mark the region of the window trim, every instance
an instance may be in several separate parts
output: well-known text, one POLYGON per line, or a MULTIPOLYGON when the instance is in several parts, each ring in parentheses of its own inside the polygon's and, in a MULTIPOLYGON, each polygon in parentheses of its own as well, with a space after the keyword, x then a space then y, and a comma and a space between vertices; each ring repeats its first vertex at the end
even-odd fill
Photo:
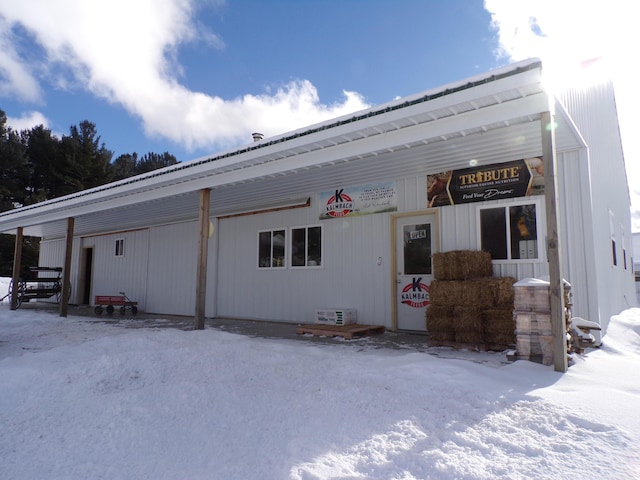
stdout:
POLYGON ((621 231, 621 235, 622 239, 621 243, 624 269, 626 272, 627 268, 627 248, 626 242, 625 229, 623 225, 620 226, 621 231))
POLYGON ((318 223, 319 224, 313 224, 294 226, 290 227, 289 254, 289 265, 291 269, 299 270, 300 269, 320 269, 324 268, 324 229, 322 224, 318 223), (320 228, 320 265, 308 265, 308 233, 311 228, 320 228), (305 232, 305 265, 293 265, 293 250, 294 230, 299 230, 304 228, 305 232))
MULTIPOLYGON (((508 208, 525 205, 535 205, 536 211, 537 249, 538 257, 534 259, 515 259, 511 258, 503 259, 492 259, 492 263, 497 264, 506 264, 510 265, 517 264, 537 264, 547 262, 545 245, 546 233, 546 215, 545 206, 542 198, 527 197, 526 199, 519 200, 511 202, 507 201, 489 202, 476 205, 476 240, 478 249, 482 249, 481 220, 481 210, 502 208, 506 211, 505 218, 509 215, 508 208)), ((511 257, 511 246, 510 238, 511 228, 509 222, 506 222, 507 232, 507 254, 511 257)))
POLYGON ((258 271, 264 271, 285 270, 288 268, 287 261, 288 256, 287 245, 288 244, 287 237, 289 236, 287 227, 274 227, 276 228, 263 229, 257 230, 256 261, 255 265, 258 271), (282 266, 273 266, 273 233, 284 231, 284 243, 283 264, 282 266), (271 233, 270 243, 271 247, 270 258, 270 266, 260 266, 260 234, 266 232, 271 233))
POLYGON ((116 238, 115 241, 115 246, 114 257, 117 258, 121 258, 125 257, 125 241, 124 237, 120 237, 122 238, 116 238))
POLYGON ((610 237, 610 241, 611 267, 615 269, 618 265, 617 245, 615 227, 615 216, 612 210, 609 208, 609 217, 610 237))

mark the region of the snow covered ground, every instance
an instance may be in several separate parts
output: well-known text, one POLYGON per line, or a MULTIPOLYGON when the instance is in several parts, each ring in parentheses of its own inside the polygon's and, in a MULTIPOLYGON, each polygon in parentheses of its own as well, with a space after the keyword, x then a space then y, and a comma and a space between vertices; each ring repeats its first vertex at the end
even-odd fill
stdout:
MULTIPOLYGON (((600 349, 578 357, 565 375, 526 360, 507 365, 441 358, 420 351, 367 348, 366 339, 356 349, 348 342, 318 345, 299 341, 252 338, 217 330, 132 329, 80 317, 61 318, 53 313, 23 309, 11 313, 6 299, 0 306, 0 479, 17 479, 360 479, 640 479, 640 309, 630 309, 613 318, 600 349)), ((6 280, 0 280, 0 298, 6 290, 6 280)))

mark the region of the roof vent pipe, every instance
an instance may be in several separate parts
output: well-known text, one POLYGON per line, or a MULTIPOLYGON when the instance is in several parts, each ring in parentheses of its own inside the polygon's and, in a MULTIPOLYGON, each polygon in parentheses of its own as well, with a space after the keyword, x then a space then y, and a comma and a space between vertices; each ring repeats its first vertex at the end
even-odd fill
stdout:
POLYGON ((256 133, 252 133, 252 135, 254 142, 258 142, 262 140, 264 137, 265 136, 261 133, 260 133, 254 132, 256 133))

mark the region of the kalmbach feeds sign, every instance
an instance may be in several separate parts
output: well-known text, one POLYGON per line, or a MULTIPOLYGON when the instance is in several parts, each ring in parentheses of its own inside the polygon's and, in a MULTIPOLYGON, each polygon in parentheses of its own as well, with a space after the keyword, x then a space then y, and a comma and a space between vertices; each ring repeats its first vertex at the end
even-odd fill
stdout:
POLYGON ((428 207, 434 207, 508 198, 522 197, 544 193, 544 178, 542 158, 528 158, 509 162, 449 171, 427 176, 427 187, 428 207))

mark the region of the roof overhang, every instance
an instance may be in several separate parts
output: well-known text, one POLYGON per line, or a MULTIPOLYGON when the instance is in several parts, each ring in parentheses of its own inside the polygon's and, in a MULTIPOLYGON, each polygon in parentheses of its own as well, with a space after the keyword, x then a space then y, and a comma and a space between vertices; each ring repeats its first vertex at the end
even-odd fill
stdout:
MULTIPOLYGON (((297 202, 314 192, 330 190, 335 187, 408 177, 464 167, 473 159, 480 165, 541 155, 540 113, 554 109, 555 103, 542 87, 540 61, 530 60, 463 81, 333 120, 260 141, 228 152, 183 163, 120 181, 0 214, 0 232, 11 233, 23 226, 25 235, 53 238, 64 236, 67 217, 75 217, 75 235, 90 235, 198 219, 199 189, 211 189, 211 217, 277 207, 297 202)), ((557 115, 556 135, 558 150, 581 148, 585 143, 563 108, 557 115)))

